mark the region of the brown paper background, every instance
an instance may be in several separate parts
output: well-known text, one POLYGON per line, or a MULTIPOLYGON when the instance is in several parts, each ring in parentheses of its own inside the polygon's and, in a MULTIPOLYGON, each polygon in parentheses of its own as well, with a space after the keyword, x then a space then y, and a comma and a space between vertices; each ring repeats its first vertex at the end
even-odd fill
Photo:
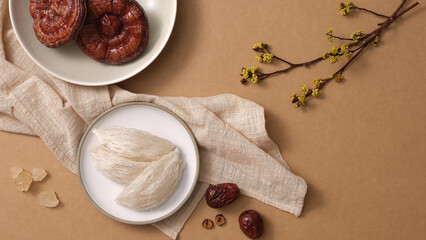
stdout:
MULTIPOLYGON (((303 215, 299 218, 243 196, 231 205, 219 210, 210 209, 203 201, 197 208, 180 234, 180 239, 245 239, 238 226, 237 219, 240 212, 247 209, 256 209, 264 216, 265 232, 263 239, 423 239, 426 234, 426 67, 424 43, 426 36, 426 12, 424 3, 397 21, 382 36, 379 47, 368 49, 345 73, 342 83, 332 82, 324 88, 319 99, 311 100, 306 109, 296 109, 289 102, 289 96, 306 84, 312 85, 312 79, 328 76, 340 66, 323 62, 306 69, 298 69, 270 79, 259 85, 241 86, 239 73, 242 66, 257 65, 251 46, 258 41, 268 42, 276 55, 297 62, 315 58, 332 46, 325 38, 324 33, 330 26, 339 35, 347 35, 359 29, 370 31, 380 19, 365 13, 356 13, 347 17, 341 17, 337 10, 338 0, 309 1, 287 0, 262 1, 234 0, 198 1, 180 0, 178 4, 178 14, 174 31, 162 54, 144 71, 119 85, 131 91, 164 96, 208 96, 225 93, 232 93, 252 100, 265 107, 268 133, 278 145, 293 171, 309 182, 303 215), (227 225, 207 231, 200 226, 204 218, 213 218, 218 213, 224 214, 228 221, 227 225)), ((108 218, 94 208, 81 190, 77 177, 63 167, 53 156, 39 138, 0 132, 0 239, 169 239, 152 226, 134 226, 122 224, 108 218), (20 166, 29 171, 34 167, 44 167, 50 175, 44 182, 34 184, 28 193, 18 192, 12 185, 9 171, 12 166, 20 166), (48 209, 38 205, 37 195, 41 190, 55 190, 61 202, 60 208, 48 209)), ((400 0, 356 0, 355 4, 389 14, 398 6, 400 0)), ((274 64, 263 68, 268 70, 278 66, 274 64)))

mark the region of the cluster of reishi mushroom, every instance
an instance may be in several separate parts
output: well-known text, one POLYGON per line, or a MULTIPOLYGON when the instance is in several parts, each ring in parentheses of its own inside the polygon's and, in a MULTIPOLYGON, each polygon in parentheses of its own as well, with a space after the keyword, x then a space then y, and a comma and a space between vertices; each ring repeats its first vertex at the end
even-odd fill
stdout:
POLYGON ((47 47, 52 48, 58 48, 69 42, 76 40, 77 44, 86 55, 99 62, 110 64, 120 64, 131 61, 140 55, 146 47, 149 39, 149 26, 147 17, 143 9, 136 0, 30 0, 30 14, 34 20, 33 29, 38 40, 47 47))

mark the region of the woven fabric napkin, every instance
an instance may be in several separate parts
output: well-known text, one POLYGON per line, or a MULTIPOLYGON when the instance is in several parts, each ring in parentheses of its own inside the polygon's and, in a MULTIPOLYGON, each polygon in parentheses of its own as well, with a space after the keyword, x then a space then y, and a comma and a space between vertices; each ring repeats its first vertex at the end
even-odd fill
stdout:
POLYGON ((227 94, 205 98, 163 97, 132 93, 115 86, 87 87, 70 84, 57 79, 43 71, 28 57, 19 44, 11 26, 8 13, 7 0, 1 0, 0 30, 2 34, 0 46, 0 130, 24 134, 39 136, 60 162, 72 172, 77 173, 77 150, 79 142, 86 128, 99 114, 116 105, 128 102, 139 101, 154 103, 170 109, 186 122, 196 138, 199 148, 201 162, 198 183, 190 198, 180 210, 170 217, 153 225, 172 238, 175 239, 203 196, 208 184, 231 182, 238 184, 242 194, 259 200, 265 203, 298 216, 301 214, 307 186, 303 179, 293 174, 281 154, 276 144, 269 138, 265 129, 264 111, 262 107, 252 102, 233 95, 227 94))

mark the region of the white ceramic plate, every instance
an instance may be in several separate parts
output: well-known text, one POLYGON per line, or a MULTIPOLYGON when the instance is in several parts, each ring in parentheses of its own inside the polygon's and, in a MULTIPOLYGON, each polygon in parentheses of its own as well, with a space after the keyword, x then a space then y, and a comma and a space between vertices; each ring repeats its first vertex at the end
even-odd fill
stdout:
POLYGON ((148 17, 149 25, 149 39, 148 46, 138 58, 130 62, 119 65, 110 65, 97 62, 84 54, 74 42, 69 43, 59 48, 54 49, 46 47, 41 43, 37 39, 32 28, 33 20, 29 12, 29 0, 9 0, 9 9, 11 22, 18 39, 20 43, 29 56, 43 69, 56 77, 69 82, 82 85, 95 86, 111 84, 119 82, 129 78, 146 68, 160 53, 165 46, 171 34, 175 21, 177 6, 177 0, 137 0, 144 9, 148 17))
POLYGON ((118 221, 131 224, 146 224, 159 221, 169 216, 178 210, 185 202, 189 197, 193 190, 197 181, 199 168, 199 164, 198 149, 194 138, 191 132, 185 123, 173 113, 157 105, 144 103, 130 103, 117 106, 104 113, 93 122, 88 128, 82 138, 78 152, 79 172, 79 176, 81 184, 89 200, 101 211, 108 216, 118 221), (103 127, 107 126, 119 126, 140 129, 151 133, 157 136, 170 140, 180 151, 185 167, 181 180, 174 194, 165 202, 157 208, 149 211, 138 211, 116 204, 115 199, 124 188, 124 186, 114 182, 105 177, 99 172, 95 168, 89 149, 98 144, 96 138, 92 132, 93 128, 103 127))

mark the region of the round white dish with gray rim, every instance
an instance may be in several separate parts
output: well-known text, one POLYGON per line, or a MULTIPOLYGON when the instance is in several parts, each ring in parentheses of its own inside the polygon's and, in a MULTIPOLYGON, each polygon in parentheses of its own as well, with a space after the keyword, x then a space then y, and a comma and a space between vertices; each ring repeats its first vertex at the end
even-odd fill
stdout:
POLYGON ((178 116, 166 109, 157 105, 147 103, 138 102, 134 103, 122 104, 110 109, 98 117, 88 128, 82 138, 78 151, 78 169, 80 182, 86 195, 92 203, 97 208, 106 215, 118 221, 131 224, 147 224, 159 221, 171 215, 175 212, 187 201, 193 190, 197 181, 199 169, 199 158, 197 144, 189 128, 178 116), (143 130, 155 135, 169 140, 180 150, 181 158, 184 162, 185 166, 181 180, 174 193, 170 198, 158 207, 152 210, 146 211, 138 211, 119 205, 114 200, 125 187, 104 177, 101 173, 96 170, 90 153, 90 149, 99 144, 92 132, 93 128, 106 127, 108 126, 118 126, 143 130))
POLYGON ((81 85, 94 86, 106 85, 116 83, 130 78, 144 69, 155 60, 165 46, 172 32, 175 22, 177 7, 177 0, 136 0, 144 9, 148 17, 149 25, 149 39, 148 46, 140 56, 134 60, 124 64, 118 65, 110 65, 97 62, 84 54, 79 48, 74 41, 67 44, 59 48, 48 48, 38 41, 33 30, 33 20, 29 11, 29 0, 9 0, 9 12, 12 25, 18 40, 31 59, 47 72, 58 78, 68 82, 81 85))

